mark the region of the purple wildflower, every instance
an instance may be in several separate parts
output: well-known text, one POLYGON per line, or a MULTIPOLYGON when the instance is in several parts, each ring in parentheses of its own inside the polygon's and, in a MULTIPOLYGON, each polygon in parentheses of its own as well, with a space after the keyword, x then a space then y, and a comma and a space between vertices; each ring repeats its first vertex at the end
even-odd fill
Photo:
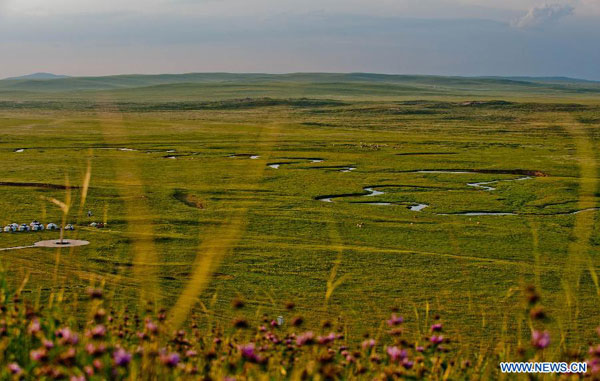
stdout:
POLYGON ((250 343, 240 346, 239 348, 242 355, 244 357, 248 359, 256 357, 255 356, 255 345, 254 343, 250 343))
POLYGON ((307 344, 311 344, 314 340, 314 335, 312 331, 308 331, 299 335, 296 340, 296 345, 301 346, 307 344))
POLYGON ((98 339, 104 337, 106 334, 106 329, 104 325, 98 325, 94 327, 93 327, 89 333, 89 335, 93 338, 98 339))
POLYGON ((74 333, 67 327, 60 329, 56 331, 55 335, 58 337, 61 344, 70 343, 68 344, 76 345, 78 342, 78 338, 77 334, 74 333))
POLYGON ((270 332, 268 332, 265 334, 265 338, 275 344, 276 344, 280 343, 280 339, 274 334, 270 332))
POLYGON ((196 357, 198 353, 196 352, 198 351, 193 350, 189 349, 191 350, 187 350, 185 354, 186 357, 191 358, 196 357))
POLYGON ((361 345, 362 345, 362 348, 366 350, 367 349, 373 348, 376 344, 376 341, 373 339, 369 339, 364 341, 363 341, 361 345))
POLYGON ((424 347, 422 346, 417 346, 416 349, 417 352, 424 352, 424 347))
POLYGON ((30 358, 34 361, 44 361, 47 357, 47 351, 45 348, 41 348, 39 349, 30 351, 30 358))
POLYGON ((152 333, 156 333, 158 330, 158 326, 153 322, 149 319, 147 319, 145 325, 147 330, 152 333))
POLYGON ((392 314, 391 318, 388 321, 387 319, 387 324, 390 326, 395 326, 403 323, 404 321, 403 317, 399 316, 395 315, 397 314, 392 314))
POLYGON ((593 374, 597 374, 600 373, 600 359, 596 358, 592 359, 587 361, 588 370, 593 374))
POLYGON ((167 353, 161 355, 160 359, 163 364, 171 368, 176 367, 180 360, 180 356, 177 352, 167 353))
POLYGON ((393 347, 387 347, 386 351, 392 362, 397 362, 406 358, 407 354, 407 351, 403 349, 404 350, 402 350, 395 346, 391 346, 393 347))
POLYGON ((598 346, 591 346, 589 349, 588 353, 593 356, 600 356, 600 345, 596 345, 598 346))
POLYGON ((442 324, 440 323, 436 323, 431 326, 431 331, 434 332, 441 332, 442 330, 442 324))
POLYGON ((337 337, 335 333, 330 333, 329 335, 325 336, 319 336, 317 339, 318 343, 322 345, 325 345, 330 343, 334 341, 337 337))
POLYGON ((93 355, 95 352, 96 348, 94 344, 90 343, 89 343, 85 346, 85 350, 89 353, 87 354, 93 355))
POLYGON ((41 326, 39 321, 38 319, 34 319, 30 324, 28 330, 29 334, 33 335, 37 333, 41 330, 41 326))
POLYGON ((261 357, 256 353, 255 343, 250 343, 243 345, 239 346, 239 349, 241 353, 242 357, 249 361, 254 362, 260 362, 262 361, 261 357))
POLYGON ((8 368, 11 374, 18 375, 22 374, 23 370, 22 369, 17 363, 13 362, 8 365, 8 368))
POLYGON ((47 349, 52 349, 54 347, 54 343, 52 341, 44 339, 42 342, 43 346, 47 349))
POLYGON ((94 375, 94 369, 90 366, 89 365, 84 367, 84 372, 90 377, 94 375))
POLYGON ((414 362, 409 360, 406 358, 402 360, 402 366, 407 369, 411 369, 414 365, 414 362))
MULTIPOLYGON (((104 368, 102 361, 99 359, 94 359, 92 363, 95 369, 100 370, 104 368)), ((122 366, 126 366, 126 363, 125 365, 122 366)))
POLYGON ((444 337, 441 335, 432 335, 430 338, 430 342, 436 345, 439 344, 440 344, 444 341, 444 337))
POLYGON ((85 348, 89 355, 99 355, 103 354, 106 350, 106 346, 103 344, 94 345, 93 343, 88 343, 85 348))
POLYGON ((531 341, 533 346, 539 349, 543 349, 547 347, 550 343, 550 335, 548 331, 543 331, 543 332, 536 330, 535 329, 532 333, 532 337, 531 341))
POLYGON ((131 354, 121 348, 118 348, 113 354, 113 358, 116 365, 124 367, 128 365, 130 362, 132 358, 131 354))

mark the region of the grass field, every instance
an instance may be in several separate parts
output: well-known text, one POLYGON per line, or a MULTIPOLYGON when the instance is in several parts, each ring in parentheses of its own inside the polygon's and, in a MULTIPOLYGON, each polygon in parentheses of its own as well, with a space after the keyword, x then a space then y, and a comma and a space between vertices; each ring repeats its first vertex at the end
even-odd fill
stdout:
MULTIPOLYGON (((536 283, 554 320, 549 324, 553 334, 579 346, 588 343, 599 320, 597 279, 600 232, 595 221, 598 192, 597 153, 600 119, 600 86, 596 83, 524 79, 315 75, 279 77, 262 75, 234 76, 214 75, 125 78, 0 81, 0 223, 61 222, 61 210, 47 198, 65 200, 68 183, 73 200, 67 221, 78 225, 68 236, 89 240, 90 246, 58 251, 40 248, 0 251, 0 261, 15 287, 29 274, 26 290, 44 297, 61 287, 74 299, 92 282, 104 280, 116 299, 133 306, 141 294, 185 316, 195 297, 194 312, 209 309, 224 322, 236 316, 230 304, 233 298, 244 298, 257 320, 263 313, 291 318, 283 303, 294 300, 298 313, 313 320, 340 319, 357 335, 385 319, 394 306, 415 326, 426 313, 442 315, 449 330, 464 342, 493 349, 497 337, 516 339, 529 336, 516 288, 536 283), (87 172, 92 178, 83 207, 81 196, 87 172), (92 221, 108 223, 104 230, 88 227, 92 221), (418 204, 428 205, 418 212, 409 208, 418 204), (511 215, 467 215, 484 212, 511 215), (78 213, 93 210, 92 218, 78 213)), ((21 246, 57 236, 53 232, 0 234, 1 247, 21 246)))

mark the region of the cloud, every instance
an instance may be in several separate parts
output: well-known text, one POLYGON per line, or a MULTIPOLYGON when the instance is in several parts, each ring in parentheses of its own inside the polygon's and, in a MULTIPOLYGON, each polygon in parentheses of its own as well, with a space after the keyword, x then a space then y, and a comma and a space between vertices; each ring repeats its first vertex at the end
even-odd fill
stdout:
MULTIPOLYGON (((140 13, 135 11, 103 13, 97 11, 67 17, 62 15, 36 16, 11 14, 7 19, 0 18, 0 50, 3 54, 0 69, 0 78, 41 71, 78 75, 215 71, 252 72, 289 72, 304 71, 408 73, 462 75, 515 75, 570 76, 600 80, 600 50, 593 48, 600 33, 600 23, 582 18, 540 31, 534 28, 515 29, 505 22, 468 18, 420 18, 392 15, 386 17, 351 13, 309 12, 265 14, 258 18, 239 15, 201 15, 197 12, 140 13)), ((160 0, 147 0, 155 4, 160 0)), ((578 1, 577 11, 582 12, 578 1)), ((135 3, 143 0, 130 0, 135 3)))
POLYGON ((597 0, 580 0, 576 12, 578 15, 583 16, 590 18, 594 18, 600 16, 600 2, 597 0))
POLYGON ((566 4, 547 4, 531 8, 524 16, 512 23, 513 26, 519 28, 528 28, 535 27, 555 22, 564 17, 572 15, 575 9, 572 5, 566 4))

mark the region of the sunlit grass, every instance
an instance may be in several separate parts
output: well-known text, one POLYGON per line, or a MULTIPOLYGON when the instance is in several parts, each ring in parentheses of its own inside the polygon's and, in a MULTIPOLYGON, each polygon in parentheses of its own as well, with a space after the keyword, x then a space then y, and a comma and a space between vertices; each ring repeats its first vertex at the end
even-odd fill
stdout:
MULTIPOLYGON (((52 151, 40 134, 65 151, 53 150, 44 173, 32 153, 23 152, 19 173, 3 168, 7 182, 66 185, 66 191, 31 186, 12 196, 20 202, 6 203, 4 219, 40 216, 78 225, 70 237, 84 236, 92 242, 89 248, 71 249, 65 258, 58 249, 52 262, 43 251, 10 252, 4 261, 22 272, 13 274, 22 291, 39 291, 39 302, 75 299, 85 281, 105 285, 115 309, 166 314, 165 325, 170 330, 188 328, 191 321, 208 330, 221 327, 239 313, 229 302, 237 296, 246 300, 248 324, 257 325, 263 314, 289 322, 301 312, 313 330, 323 320, 339 321, 339 329, 355 343, 366 329, 378 340, 386 335, 382 320, 393 308, 404 314, 414 343, 427 335, 435 315, 443 315, 458 343, 451 355, 470 360, 475 373, 483 379, 497 372, 496 359, 515 360, 520 349, 529 346, 532 331, 550 330, 553 344, 542 353, 546 359, 559 359, 568 350, 579 351, 591 338, 600 288, 597 275, 595 210, 598 188, 594 129, 572 117, 581 110, 557 105, 521 104, 472 108, 443 103, 408 105, 394 102, 290 103, 253 107, 148 113, 140 111, 113 112, 123 105, 105 97, 98 112, 63 111, 50 113, 34 135, 20 129, 11 135, 21 145, 52 151), (533 283, 553 320, 532 319, 518 300, 516 290, 533 283), (392 207, 358 204, 365 199, 356 196, 326 204, 314 198, 321 195, 356 193, 375 184, 386 192, 375 200, 395 203, 392 207), (515 177, 501 170, 530 170, 550 174, 530 181, 500 183, 493 193, 470 188, 466 182, 490 181, 515 177), (444 215, 468 211, 515 211, 523 216, 487 217, 444 215), (423 169, 482 169, 490 171, 461 175, 414 172, 423 169), (405 206, 420 201, 431 206, 415 214, 405 206), (294 162, 277 170, 265 166, 273 161, 294 162), (283 305, 286 300, 296 300, 297 312, 289 312, 283 305), (257 154, 259 159, 230 158, 232 154, 257 154), (29 202, 29 195, 43 196, 41 207, 29 202), (103 221, 107 229, 89 228, 90 221, 103 221), (52 141, 58 127, 66 142, 52 141), (352 165, 357 171, 341 173, 339 168, 352 165), (301 158, 322 158, 324 163, 311 163, 301 158), (84 215, 88 207, 96 212, 92 219, 84 215), (192 203, 175 197, 180 190, 192 203), (574 215, 569 212, 591 209, 574 215)), ((460 362, 432 364, 433 373, 442 378, 465 374, 460 362)), ((2 235, 10 245, 33 239, 32 235, 2 235)), ((147 358, 135 373, 153 366, 147 358)), ((3 121, 3 131, 17 122, 3 121)), ((315 352, 301 361, 311 362, 315 352)), ((26 117, 16 112, 14 121, 26 117)))

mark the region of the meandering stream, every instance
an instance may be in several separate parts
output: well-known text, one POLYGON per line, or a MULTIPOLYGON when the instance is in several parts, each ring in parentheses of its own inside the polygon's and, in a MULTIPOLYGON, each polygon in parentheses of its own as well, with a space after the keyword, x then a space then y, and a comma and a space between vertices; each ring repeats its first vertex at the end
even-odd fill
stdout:
POLYGON ((270 168, 274 169, 278 169, 283 165, 290 165, 299 164, 298 160, 299 161, 307 162, 312 163, 320 163, 324 161, 324 159, 318 158, 283 158, 283 160, 296 160, 298 161, 290 162, 283 162, 269 163, 266 165, 270 168))
MULTIPOLYGON (((358 197, 373 197, 380 196, 385 194, 385 192, 374 189, 376 188, 372 186, 363 188, 366 193, 355 194, 339 195, 317 197, 316 200, 329 203, 333 203, 335 198, 358 197)), ((360 201, 355 203, 373 205, 378 206, 382 206, 401 205, 405 206, 412 211, 419 212, 428 207, 430 205, 421 203, 415 204, 411 204, 407 206, 406 203, 378 202, 380 201, 360 201)))
MULTIPOLYGON (((465 170, 418 170, 410 173, 421 173, 425 174, 432 173, 455 174, 493 173, 496 174, 518 174, 525 175, 515 179, 502 179, 480 182, 470 182, 466 183, 467 186, 491 192, 497 189, 491 185, 503 182, 510 182, 531 180, 533 177, 529 175, 529 171, 487 171, 465 170)), ((385 192, 378 190, 373 186, 369 186, 362 189, 367 193, 353 194, 347 194, 323 196, 316 197, 315 199, 324 202, 333 203, 335 198, 360 197, 374 197, 384 195, 385 192)), ((439 213, 436 215, 452 215, 475 216, 513 216, 518 214, 514 212, 492 211, 469 211, 460 213, 439 213)), ((403 204, 385 201, 366 201, 357 203, 383 206, 402 205, 406 205, 403 204)), ((423 203, 418 203, 407 207, 410 211, 420 212, 431 205, 423 203)), ((575 211, 574 213, 578 213, 582 211, 575 211)), ((533 171, 532 173, 541 173, 533 171)), ((385 188, 385 185, 380 186, 385 188)))

